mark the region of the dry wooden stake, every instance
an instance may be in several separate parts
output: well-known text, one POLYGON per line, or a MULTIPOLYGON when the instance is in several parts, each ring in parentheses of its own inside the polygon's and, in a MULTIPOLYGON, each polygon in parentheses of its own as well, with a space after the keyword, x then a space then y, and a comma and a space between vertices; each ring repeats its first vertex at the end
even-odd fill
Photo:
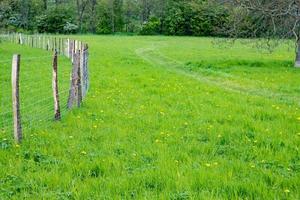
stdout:
POLYGON ((55 49, 53 60, 53 71, 52 86, 53 90, 54 104, 54 110, 55 114, 54 118, 55 120, 59 120, 61 119, 61 115, 59 101, 58 83, 58 74, 57 70, 58 66, 57 61, 58 59, 57 54, 58 54, 56 50, 55 49))
POLYGON ((78 68, 77 72, 78 76, 77 87, 78 93, 77 102, 77 106, 80 107, 82 102, 82 77, 81 62, 81 52, 82 51, 78 50, 78 62, 77 60, 78 68))
POLYGON ((70 109, 74 107, 77 103, 77 106, 80 106, 79 92, 81 92, 82 91, 78 91, 80 83, 79 78, 80 80, 80 68, 79 70, 80 62, 80 56, 78 50, 74 55, 74 59, 73 64, 71 78, 71 83, 69 92, 68 105, 67 104, 68 109, 70 109))
POLYGON ((21 116, 20 111, 19 86, 19 82, 20 62, 20 55, 15 55, 13 56, 12 67, 12 97, 13 113, 13 117, 14 137, 16 142, 19 143, 20 143, 22 139, 22 135, 21 116))

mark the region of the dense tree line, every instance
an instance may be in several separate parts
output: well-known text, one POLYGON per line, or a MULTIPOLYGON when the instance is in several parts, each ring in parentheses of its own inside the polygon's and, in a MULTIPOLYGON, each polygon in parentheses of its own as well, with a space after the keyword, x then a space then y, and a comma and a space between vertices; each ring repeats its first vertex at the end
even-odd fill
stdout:
POLYGON ((296 36, 299 41, 300 6, 299 1, 291 0, 0 0, 0 30, 38 33, 85 33, 108 34, 120 32, 148 35, 162 34, 169 35, 217 36, 234 37, 250 37, 254 38, 261 37, 268 38, 270 37, 285 38, 296 36))
POLYGON ((220 36, 224 34, 222 30, 227 21, 229 14, 225 8, 211 1, 199 0, 0 0, 0 26, 1 30, 17 31, 63 33, 77 33, 75 32, 88 33, 107 34, 119 32, 146 34, 186 35, 205 36, 220 36))

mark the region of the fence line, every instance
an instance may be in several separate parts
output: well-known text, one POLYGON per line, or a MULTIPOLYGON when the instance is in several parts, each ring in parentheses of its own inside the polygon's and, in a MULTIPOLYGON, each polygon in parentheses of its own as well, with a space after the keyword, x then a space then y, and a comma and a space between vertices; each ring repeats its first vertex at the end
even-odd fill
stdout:
MULTIPOLYGON (((19 70, 21 69, 19 76, 8 76, 9 61, 0 60, 0 68, 3 64, 6 73, 1 73, 0 80, 0 86, 4 93, 0 98, 0 133, 14 132, 16 142, 21 142, 22 136, 22 128, 24 132, 31 130, 45 122, 52 120, 60 120, 61 116, 70 109, 74 107, 80 107, 82 101, 85 97, 89 88, 89 72, 88 68, 89 60, 89 49, 88 44, 68 38, 61 38, 45 35, 26 35, 18 33, 0 35, 0 37, 5 41, 34 48, 38 48, 53 52, 53 56, 46 56, 22 58, 22 55, 18 56, 19 70), (65 64, 62 60, 61 64, 59 58, 61 56, 67 57, 72 64, 65 64), (31 65, 27 66, 26 61, 30 60, 33 62, 38 62, 39 65, 31 65), (18 103, 16 103, 16 97, 20 97, 18 103), (26 66, 24 70, 21 64, 26 66), (72 78, 70 81, 70 73, 72 78), (12 112, 12 106, 14 111, 12 112)), ((17 65, 13 65, 12 70, 16 69, 17 65)))

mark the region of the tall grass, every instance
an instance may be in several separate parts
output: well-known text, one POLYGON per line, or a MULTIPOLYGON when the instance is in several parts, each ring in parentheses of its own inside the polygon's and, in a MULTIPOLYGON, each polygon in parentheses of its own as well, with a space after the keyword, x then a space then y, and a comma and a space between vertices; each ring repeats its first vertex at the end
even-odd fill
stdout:
MULTIPOLYGON (((91 88, 82 108, 65 114, 61 122, 49 124, 24 133, 26 138, 21 146, 15 146, 9 134, 1 134, 0 139, 0 199, 36 198, 55 199, 299 199, 300 168, 299 145, 300 147, 299 75, 300 71, 292 67, 293 53, 283 46, 271 54, 261 52, 240 43, 231 48, 224 49, 215 47, 208 38, 96 36, 77 36, 90 44, 90 58, 91 88)), ((16 48, 24 48, 1 43, 1 49, 10 49, 0 56, 9 58, 16 48)), ((38 50, 34 51, 40 55, 48 54, 38 50)))

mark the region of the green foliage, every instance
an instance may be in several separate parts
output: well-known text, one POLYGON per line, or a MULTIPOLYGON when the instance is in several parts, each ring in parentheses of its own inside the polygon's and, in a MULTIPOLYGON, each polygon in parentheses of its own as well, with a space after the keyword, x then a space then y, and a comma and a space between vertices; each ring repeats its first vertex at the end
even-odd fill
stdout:
POLYGON ((189 3, 183 3, 181 1, 177 2, 174 2, 170 5, 163 24, 164 26, 164 33, 170 35, 183 35, 206 36, 223 36, 222 29, 227 25, 228 17, 228 12, 222 7, 217 4, 209 2, 203 2, 199 3, 199 1, 192 1, 189 3))
POLYGON ((36 20, 36 24, 38 32, 42 33, 46 32, 51 33, 75 33, 78 27, 75 25, 71 23, 71 17, 67 9, 61 8, 56 8, 54 9, 49 11, 44 15, 38 16, 36 20))
POLYGON ((110 15, 108 7, 109 6, 105 4, 101 4, 98 6, 98 10, 97 10, 99 14, 98 15, 98 23, 96 27, 96 33, 101 34, 108 34, 112 33, 112 28, 110 15))
POLYGON ((225 26, 227 24, 229 15, 227 11, 222 7, 219 5, 214 4, 209 2, 204 2, 206 3, 198 4, 191 4, 188 21, 189 30, 191 35, 200 36, 221 36, 222 34, 222 30, 225 26))
POLYGON ((171 35, 220 36, 220 29, 224 28, 228 14, 226 10, 214 3, 200 0, 181 0, 177 1, 173 0, 137 0, 136 2, 124 0, 91 0, 83 7, 85 1, 78 1, 82 3, 76 4, 65 1, 57 1, 53 2, 47 1, 46 9, 42 1, 23 1, 11 3, 7 1, 2 2, 0 10, 0 27, 12 31, 28 30, 40 32, 61 33, 74 33, 78 31, 85 32, 91 31, 100 34, 107 34, 119 32, 138 33, 145 35, 151 35, 162 34, 171 35))
POLYGON ((64 33, 71 34, 72 33, 76 33, 78 29, 78 26, 69 22, 68 21, 65 25, 63 31, 64 29, 64 33))
POLYGON ((159 19, 155 17, 151 17, 147 23, 146 21, 143 25, 141 31, 140 29, 140 34, 143 35, 156 35, 160 33, 161 33, 160 27, 161 29, 161 23, 159 19))
POLYGON ((185 25, 186 21, 185 16, 185 9, 187 5, 174 2, 168 9, 166 16, 163 21, 164 27, 163 31, 165 34, 172 35, 184 35, 186 32, 185 25))

